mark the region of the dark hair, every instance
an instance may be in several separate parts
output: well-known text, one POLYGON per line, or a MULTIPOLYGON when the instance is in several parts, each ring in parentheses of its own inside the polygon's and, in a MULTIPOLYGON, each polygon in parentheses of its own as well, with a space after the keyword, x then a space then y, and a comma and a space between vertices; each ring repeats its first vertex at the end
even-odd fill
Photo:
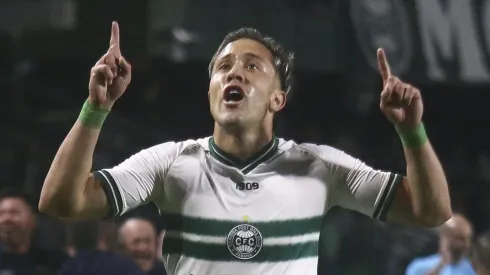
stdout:
POLYGON ((0 202, 4 200, 5 199, 19 199, 23 201, 29 208, 31 211, 35 212, 34 202, 32 197, 28 194, 22 191, 22 190, 10 188, 5 188, 7 189, 2 189, 2 191, 0 191, 0 202))
POLYGON ((490 231, 479 236, 474 242, 471 251, 470 255, 475 258, 478 262, 486 268, 490 269, 490 231))
POLYGON ((294 57, 293 53, 286 52, 279 43, 274 40, 273 38, 262 35, 258 30, 251 28, 241 28, 241 29, 228 33, 218 48, 211 61, 208 68, 210 78, 217 57, 228 44, 240 39, 249 39, 257 41, 263 45, 272 53, 273 59, 273 65, 279 75, 281 88, 286 94, 290 92, 292 84, 292 73, 294 57))

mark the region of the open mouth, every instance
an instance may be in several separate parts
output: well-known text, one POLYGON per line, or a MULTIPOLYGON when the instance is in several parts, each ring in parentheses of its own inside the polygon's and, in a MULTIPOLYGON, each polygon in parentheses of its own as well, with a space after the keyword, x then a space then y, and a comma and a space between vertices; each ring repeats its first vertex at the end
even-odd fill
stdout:
POLYGON ((244 94, 245 96, 244 90, 239 86, 235 86, 231 85, 233 86, 229 86, 225 89, 223 99, 225 103, 235 103, 240 101, 244 99, 244 94))

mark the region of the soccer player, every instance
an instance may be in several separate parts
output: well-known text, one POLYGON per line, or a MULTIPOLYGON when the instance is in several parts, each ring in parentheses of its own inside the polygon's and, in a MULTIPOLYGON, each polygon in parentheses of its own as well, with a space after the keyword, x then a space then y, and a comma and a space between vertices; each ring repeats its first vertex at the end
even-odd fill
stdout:
POLYGON ((144 203, 154 203, 161 212, 166 225, 163 253, 169 274, 289 274, 316 274, 318 242, 322 216, 334 205, 357 211, 377 219, 431 227, 444 223, 452 214, 446 180, 442 167, 428 140, 421 120, 423 109, 420 91, 391 75, 383 50, 378 50, 378 56, 384 87, 381 97, 381 109, 398 131, 403 144, 407 163, 407 176, 375 170, 354 157, 328 146, 298 143, 273 136, 273 118, 285 105, 290 86, 292 59, 272 38, 263 36, 255 29, 241 29, 226 36, 210 63, 209 104, 215 123, 213 136, 202 139, 163 143, 137 153, 113 168, 91 172, 93 152, 104 120, 116 101, 125 91, 131 79, 131 70, 120 49, 118 24, 113 22, 109 51, 92 68, 89 84, 89 95, 77 121, 65 139, 55 157, 44 184, 39 205, 41 212, 61 217, 92 218, 119 215, 144 203))

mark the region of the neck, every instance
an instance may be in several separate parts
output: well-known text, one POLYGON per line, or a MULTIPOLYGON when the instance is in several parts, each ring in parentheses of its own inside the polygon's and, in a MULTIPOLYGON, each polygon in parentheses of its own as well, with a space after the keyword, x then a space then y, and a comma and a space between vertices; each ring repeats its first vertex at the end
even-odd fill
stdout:
POLYGON ((273 137, 272 127, 266 127, 266 125, 262 125, 258 128, 242 130, 229 130, 215 123, 214 133, 213 135, 214 141, 219 148, 228 154, 240 160, 245 160, 259 151, 271 141, 273 137))

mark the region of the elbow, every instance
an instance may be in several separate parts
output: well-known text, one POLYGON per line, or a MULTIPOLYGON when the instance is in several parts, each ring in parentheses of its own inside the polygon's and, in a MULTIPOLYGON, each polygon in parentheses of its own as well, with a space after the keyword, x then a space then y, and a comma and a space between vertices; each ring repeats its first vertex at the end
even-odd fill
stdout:
POLYGON ((427 221, 429 227, 438 227, 442 225, 446 222, 453 216, 451 204, 449 197, 448 199, 442 200, 435 204, 427 207, 427 211, 425 211, 429 214, 426 216, 430 217, 430 221, 427 221))
POLYGON ((65 205, 64 205, 58 201, 51 199, 41 197, 38 205, 38 209, 40 213, 50 216, 58 218, 65 218, 69 216, 70 216, 70 208, 65 205))
POLYGON ((442 225, 448 221, 452 216, 453 214, 451 208, 452 207, 448 207, 447 209, 442 212, 434 219, 435 221, 433 227, 437 227, 442 225))
POLYGON ((69 205, 57 202, 44 202, 40 200, 38 207, 39 212, 46 215, 56 218, 67 218, 71 219, 76 217, 76 213, 69 205))
POLYGON ((38 209, 40 213, 45 214, 49 214, 50 210, 50 208, 48 202, 41 196, 40 200, 38 204, 38 209))
POLYGON ((53 211, 54 200, 53 196, 48 193, 50 193, 46 188, 47 183, 45 182, 42 189, 39 202, 38 205, 38 209, 40 213, 45 214, 52 216, 54 214, 53 211))
POLYGON ((450 219, 452 215, 444 214, 443 215, 433 216, 429 218, 427 217, 421 220, 420 225, 424 227, 431 228, 433 228, 441 226, 450 219))
POLYGON ((442 225, 449 220, 452 216, 452 211, 450 206, 448 207, 442 207, 438 209, 430 209, 429 211, 425 211, 420 214, 417 220, 420 221, 417 223, 421 226, 431 228, 438 227, 442 225))
MULTIPOLYGON (((50 192, 43 187, 38 205, 38 209, 40 213, 50 216, 58 218, 67 218, 72 217, 74 213, 73 204, 69 203, 66 198, 64 199, 57 195, 50 192)), ((45 185, 46 187, 46 182, 45 185)))

